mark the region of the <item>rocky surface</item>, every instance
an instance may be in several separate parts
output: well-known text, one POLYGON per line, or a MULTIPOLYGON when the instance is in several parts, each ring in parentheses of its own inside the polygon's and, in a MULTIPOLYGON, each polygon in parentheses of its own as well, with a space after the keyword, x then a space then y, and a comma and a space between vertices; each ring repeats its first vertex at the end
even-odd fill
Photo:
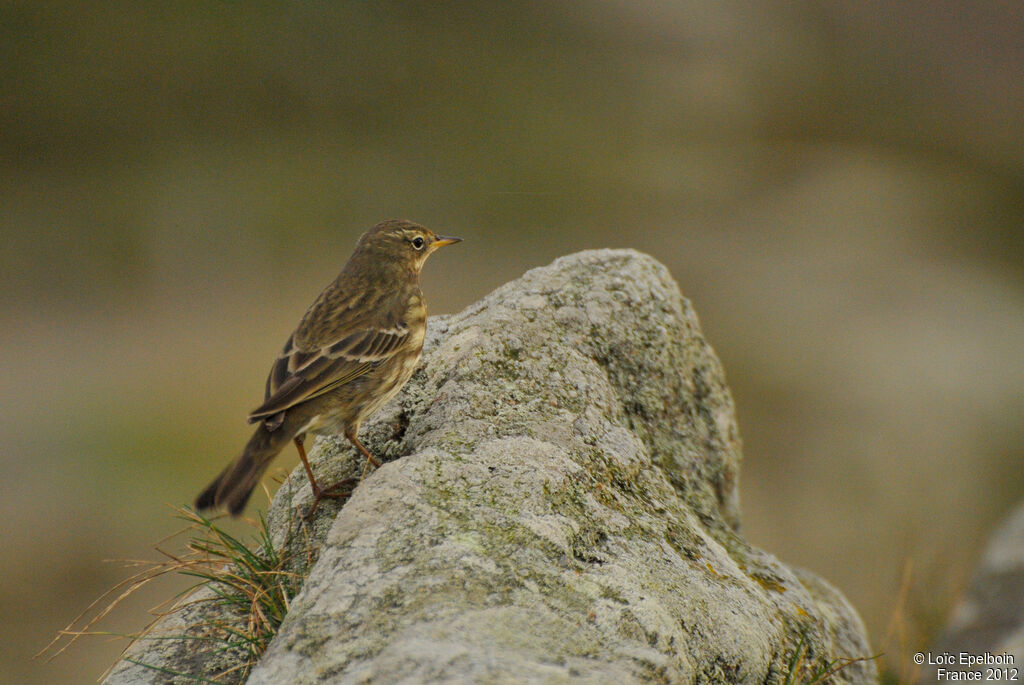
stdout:
MULTIPOLYGON (((638 252, 601 250, 572 254, 506 285, 456 316, 432 319, 423 364, 406 389, 363 430, 367 446, 389 462, 367 477, 347 503, 322 506, 311 532, 318 556, 274 641, 248 678, 250 683, 445 682, 659 682, 774 683, 807 681, 840 660, 870 655, 864 628, 854 609, 826 582, 749 545, 741 536, 737 487, 741 453, 733 406, 719 362, 700 332, 697 316, 662 265, 638 252)), ((109 683, 167 682, 166 671, 216 672, 192 659, 187 664, 160 640, 133 649, 132 659, 167 669, 163 673, 122 661, 109 683)), ((282 541, 310 496, 302 474, 294 472, 276 496, 268 519, 282 541)), ((361 468, 351 449, 335 440, 320 440, 312 454, 325 482, 361 468)), ((874 662, 858 661, 836 673, 830 682, 874 682, 874 662)))

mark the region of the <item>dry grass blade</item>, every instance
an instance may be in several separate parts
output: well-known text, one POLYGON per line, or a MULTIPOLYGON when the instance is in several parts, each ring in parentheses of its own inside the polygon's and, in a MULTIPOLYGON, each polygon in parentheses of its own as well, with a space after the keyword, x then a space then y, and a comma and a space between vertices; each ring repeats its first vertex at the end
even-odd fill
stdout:
MULTIPOLYGON (((129 567, 144 567, 142 570, 130 576, 107 591, 91 603, 51 640, 34 658, 39 658, 48 653, 47 661, 54 659, 66 650, 80 637, 87 635, 100 635, 138 639, 146 633, 135 636, 94 630, 95 626, 125 600, 147 584, 169 573, 180 572, 185 573, 186 569, 203 562, 197 560, 183 559, 157 548, 157 552, 168 558, 164 561, 132 560, 121 560, 129 567), (96 608, 111 597, 110 601, 90 619, 86 619, 96 608), (70 638, 57 649, 54 648, 64 638, 70 638), (84 625, 80 628, 74 627, 84 621, 84 625)), ((159 619, 164 613, 162 609, 175 601, 176 597, 163 602, 150 611, 159 619)))
POLYGON ((868 657, 842 657, 827 661, 822 661, 817 668, 812 668, 806 659, 806 644, 807 634, 806 630, 801 633, 801 637, 790 659, 784 685, 813 685, 826 682, 830 677, 857 663, 876 660, 880 658, 881 654, 868 657), (811 671, 802 679, 798 679, 798 674, 806 671, 811 671))
MULTIPOLYGON (((157 547, 157 551, 164 559, 156 561, 132 560, 127 565, 143 568, 119 583, 94 601, 37 654, 37 658, 49 653, 48 659, 54 659, 82 636, 114 636, 129 639, 121 657, 141 666, 196 682, 222 682, 222 677, 234 674, 243 679, 269 643, 287 612, 292 598, 301 586, 304 577, 290 569, 288 556, 275 548, 263 516, 253 522, 255 540, 250 544, 230 534, 211 519, 186 508, 179 508, 176 515, 189 524, 183 531, 161 542, 186 534, 190 536, 184 554, 173 554, 157 547), (180 673, 160 665, 147 664, 125 656, 134 643, 144 640, 190 640, 205 644, 210 650, 242 652, 244 661, 215 674, 213 681, 208 676, 180 673), (97 630, 96 625, 125 600, 147 584, 168 574, 179 574, 195 578, 196 583, 150 611, 154 618, 139 634, 125 635, 97 630), (238 622, 212 621, 195 634, 152 636, 152 632, 161 619, 185 607, 202 602, 211 602, 225 609, 224 615, 240 617, 238 622), (190 602, 182 601, 201 586, 209 589, 208 597, 190 602)), ((305 568, 311 559, 310 540, 302 527, 306 551, 305 568)), ((291 536, 281 548, 290 549, 291 536)))

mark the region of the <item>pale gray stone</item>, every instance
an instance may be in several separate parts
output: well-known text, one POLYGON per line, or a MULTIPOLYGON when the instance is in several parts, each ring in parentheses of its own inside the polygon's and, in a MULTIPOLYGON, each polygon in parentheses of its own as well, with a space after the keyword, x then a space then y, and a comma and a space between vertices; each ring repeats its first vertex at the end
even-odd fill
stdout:
MULTIPOLYGON (((746 542, 739 531, 738 475, 741 453, 733 406, 719 362, 701 334, 695 313, 661 264, 633 250, 599 250, 570 255, 504 286, 456 316, 432 319, 423 363, 405 390, 363 430, 367 446, 389 462, 366 478, 346 504, 322 504, 312 535, 323 544, 279 632, 249 678, 250 683, 630 683, 634 682, 783 683, 798 644, 806 657, 796 683, 835 659, 867 657, 871 651, 860 618, 838 591, 810 573, 789 567, 746 542)), ((310 500, 304 474, 295 472, 280 490, 268 517, 279 538, 310 500)), ((360 471, 362 464, 342 441, 322 440, 311 453, 324 482, 360 471)), ((836 674, 830 682, 875 682, 875 663, 861 660, 836 674)), ((160 682, 114 674, 108 683, 160 682)))

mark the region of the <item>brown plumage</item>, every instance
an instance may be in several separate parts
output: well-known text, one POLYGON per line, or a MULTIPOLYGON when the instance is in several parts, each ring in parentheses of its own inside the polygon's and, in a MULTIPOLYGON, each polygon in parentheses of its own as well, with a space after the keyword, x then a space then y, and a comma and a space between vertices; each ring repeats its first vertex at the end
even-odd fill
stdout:
POLYGON ((264 402, 249 415, 249 421, 259 425, 244 449, 198 497, 194 505, 200 510, 221 506, 235 515, 241 512, 270 461, 289 443, 294 440, 314 491, 314 506, 324 497, 345 495, 334 486, 322 489, 314 479, 303 449, 304 434, 343 433, 370 462, 380 465, 358 439, 359 424, 396 394, 412 375, 421 354, 425 333, 426 311, 418 279, 426 258, 437 248, 461 240, 437 235, 424 227, 407 221, 384 221, 363 235, 338 277, 317 298, 286 343, 268 375, 264 402))

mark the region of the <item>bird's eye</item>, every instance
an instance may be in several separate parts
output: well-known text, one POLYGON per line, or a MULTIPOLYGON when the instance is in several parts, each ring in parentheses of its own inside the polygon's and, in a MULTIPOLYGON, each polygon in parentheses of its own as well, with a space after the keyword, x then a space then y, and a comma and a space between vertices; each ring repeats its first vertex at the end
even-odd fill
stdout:
POLYGON ((416 250, 421 250, 424 246, 425 242, 422 237, 416 236, 418 237, 413 238, 411 242, 413 246, 416 250))

